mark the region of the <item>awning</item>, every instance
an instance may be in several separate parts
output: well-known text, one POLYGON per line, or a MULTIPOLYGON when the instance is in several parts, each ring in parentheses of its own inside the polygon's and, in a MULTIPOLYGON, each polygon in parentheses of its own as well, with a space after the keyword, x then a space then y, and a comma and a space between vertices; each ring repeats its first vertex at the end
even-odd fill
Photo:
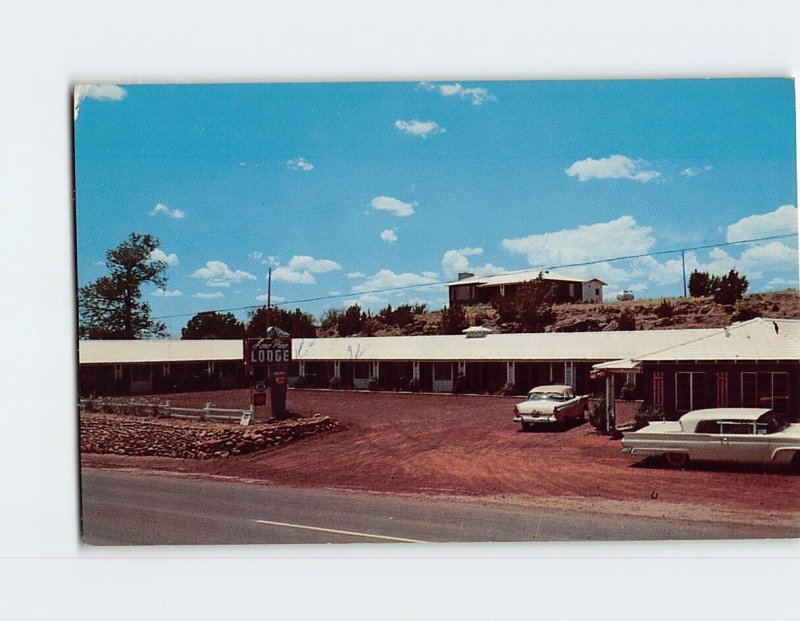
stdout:
POLYGON ((620 359, 596 364, 592 366, 591 377, 600 377, 606 373, 631 374, 642 373, 641 363, 630 359, 620 359))

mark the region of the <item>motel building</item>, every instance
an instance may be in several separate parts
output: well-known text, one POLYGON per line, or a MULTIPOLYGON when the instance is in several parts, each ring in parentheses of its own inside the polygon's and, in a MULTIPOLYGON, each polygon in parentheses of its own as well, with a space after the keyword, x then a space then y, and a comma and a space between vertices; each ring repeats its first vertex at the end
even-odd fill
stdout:
MULTIPOLYGON (((672 418, 690 410, 706 407, 747 406, 772 407, 800 420, 800 320, 759 318, 722 328, 573 333, 496 334, 485 328, 468 328, 463 335, 292 339, 292 362, 288 364, 289 385, 328 389, 333 383, 342 389, 407 391, 412 380, 421 392, 450 393, 460 384, 461 393, 496 394, 513 385, 512 394, 523 395, 537 385, 560 383, 572 385, 579 394, 606 394, 607 399, 617 397, 626 382, 635 386, 634 395, 672 418)), ((79 341, 79 387, 81 395, 135 394, 248 387, 252 381, 244 361, 244 344, 240 340, 152 341, 79 341)))

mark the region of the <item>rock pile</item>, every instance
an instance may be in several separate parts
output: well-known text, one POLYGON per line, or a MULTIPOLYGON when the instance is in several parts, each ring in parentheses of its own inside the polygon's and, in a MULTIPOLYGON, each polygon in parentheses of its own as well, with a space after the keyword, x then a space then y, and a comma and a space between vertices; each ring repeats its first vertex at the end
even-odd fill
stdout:
POLYGON ((253 452, 333 429, 339 425, 338 421, 326 416, 317 415, 313 417, 276 422, 255 423, 249 427, 220 423, 145 418, 99 413, 82 412, 81 417, 81 453, 108 453, 135 456, 155 456, 200 459, 221 458, 253 452))

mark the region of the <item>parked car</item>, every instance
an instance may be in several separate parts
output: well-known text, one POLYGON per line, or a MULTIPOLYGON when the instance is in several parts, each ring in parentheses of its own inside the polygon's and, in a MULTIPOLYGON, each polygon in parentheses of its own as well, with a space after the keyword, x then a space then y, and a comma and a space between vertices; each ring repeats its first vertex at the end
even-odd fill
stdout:
POLYGON ((717 408, 696 410, 683 415, 678 421, 654 422, 637 431, 622 434, 623 453, 645 456, 662 456, 668 465, 674 467, 684 467, 692 460, 760 464, 800 464, 800 424, 790 424, 779 414, 770 409, 756 408, 717 408))
POLYGON ((513 421, 521 423, 523 430, 530 430, 535 424, 548 423, 557 423, 565 425, 572 420, 584 421, 588 405, 588 396, 576 396, 572 387, 567 385, 547 385, 534 388, 528 393, 528 399, 514 406, 514 416, 513 421))

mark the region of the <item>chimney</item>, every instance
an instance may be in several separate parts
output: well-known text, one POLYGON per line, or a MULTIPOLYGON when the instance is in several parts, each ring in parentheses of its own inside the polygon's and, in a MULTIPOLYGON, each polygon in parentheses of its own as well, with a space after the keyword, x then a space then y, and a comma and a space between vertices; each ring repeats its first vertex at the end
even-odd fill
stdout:
POLYGON ((474 273, 466 272, 459 272, 458 275, 458 281, 463 280, 465 279, 474 277, 475 275, 474 273))

